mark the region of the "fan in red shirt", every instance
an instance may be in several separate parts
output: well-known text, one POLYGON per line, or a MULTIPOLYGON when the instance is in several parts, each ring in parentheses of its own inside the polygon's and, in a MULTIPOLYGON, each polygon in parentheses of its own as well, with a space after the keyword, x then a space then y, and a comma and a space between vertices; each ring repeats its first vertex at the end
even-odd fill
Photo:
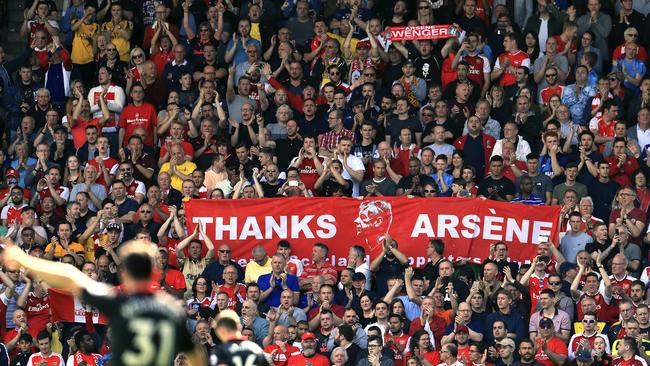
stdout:
POLYGON ((610 164, 610 173, 609 175, 611 179, 622 187, 632 186, 631 176, 633 172, 639 169, 639 165, 635 158, 634 158, 626 154, 626 142, 625 138, 615 137, 613 144, 612 154, 604 159, 610 164))
POLYGON ((551 97, 554 95, 561 97, 565 86, 558 84, 558 69, 555 67, 551 67, 546 69, 545 73, 545 77, 548 85, 540 91, 540 96, 541 104, 545 105, 549 103, 551 97))
POLYGON ((288 364, 295 366, 330 366, 330 360, 326 357, 320 354, 316 353, 316 337, 313 333, 309 332, 304 332, 301 338, 301 342, 303 350, 302 353, 291 357, 288 361, 288 364))
POLYGON ((213 280, 212 287, 213 289, 211 298, 215 298, 220 293, 225 293, 228 297, 228 308, 231 310, 236 310, 237 306, 244 302, 246 295, 246 287, 244 284, 236 282, 238 274, 237 270, 234 265, 229 265, 224 268, 222 276, 224 281, 223 285, 217 285, 213 280))
MULTIPOLYGON (((282 325, 277 325, 272 329, 270 330, 269 334, 272 338, 273 342, 264 348, 264 352, 270 355, 275 365, 276 366, 284 366, 289 365, 288 361, 290 357, 300 355, 300 350, 297 348, 287 343, 288 336, 288 332, 286 327, 282 325)), ((275 311, 270 311, 266 319, 270 321, 269 316, 273 317, 275 315, 275 311)))
POLYGON ((165 248, 159 248, 158 252, 159 254, 157 258, 161 271, 159 281, 161 288, 162 288, 172 295, 180 298, 182 294, 186 291, 186 283, 184 275, 176 269, 168 267, 168 250, 165 248))
POLYGON ((535 355, 535 360, 547 366, 558 366, 564 364, 568 357, 568 352, 567 345, 559 337, 555 335, 555 328, 553 322, 550 318, 543 317, 539 322, 539 336, 535 341, 537 351, 535 355))
POLYGON ((95 167, 98 173, 98 177, 95 182, 95 183, 104 185, 108 190, 107 177, 110 181, 117 171, 118 167, 118 161, 115 159, 109 156, 108 151, 110 145, 108 137, 102 136, 97 139, 97 154, 93 160, 89 160, 87 164, 95 167))
POLYGON ((47 330, 42 330, 44 331, 39 332, 36 338, 36 342, 40 351, 31 355, 28 360, 27 366, 60 366, 64 365, 64 361, 61 355, 51 351, 52 337, 47 330))
POLYGON ((290 166, 299 169, 300 179, 304 184, 307 189, 314 189, 314 186, 320 175, 323 170, 323 158, 319 157, 316 148, 316 142, 314 136, 305 136, 303 139, 303 147, 300 152, 299 155, 292 160, 290 166))
POLYGON ((617 349, 619 357, 613 360, 612 366, 648 366, 645 360, 636 354, 638 348, 636 339, 631 337, 625 337, 619 344, 617 349))
POLYGON ((25 310, 27 318, 29 333, 35 338, 42 330, 46 329, 47 324, 50 323, 50 307, 48 295, 46 287, 38 281, 33 281, 28 278, 27 279, 25 288, 17 300, 17 305, 25 310))
POLYGON ((401 315, 397 314, 391 314, 388 319, 389 323, 389 331, 384 334, 384 346, 393 351, 394 355, 394 359, 393 359, 395 366, 400 366, 405 365, 404 352, 407 347, 408 341, 410 337, 409 335, 403 332, 403 319, 401 315))
POLYGON ((125 107, 120 115, 119 146, 126 146, 128 140, 133 134, 134 130, 138 127, 144 127, 147 132, 147 135, 144 144, 150 146, 154 146, 154 129, 157 125, 157 113, 154 106, 144 101, 144 87, 140 84, 136 84, 132 86, 130 95, 132 99, 132 103, 125 107))
POLYGON ((515 73, 516 69, 521 66, 531 67, 530 59, 527 53, 520 50, 517 43, 518 42, 516 34, 511 33, 504 37, 504 42, 505 52, 498 57, 491 75, 493 81, 500 78, 499 85, 505 87, 516 84, 515 73))
POLYGON ((68 120, 68 125, 73 138, 74 148, 78 149, 82 147, 86 141, 86 128, 89 126, 95 126, 99 131, 103 126, 111 117, 111 115, 106 102, 106 91, 102 92, 99 98, 99 103, 102 113, 102 118, 92 118, 90 111, 90 103, 77 88, 74 91, 77 99, 72 102, 75 106, 72 117, 68 120))

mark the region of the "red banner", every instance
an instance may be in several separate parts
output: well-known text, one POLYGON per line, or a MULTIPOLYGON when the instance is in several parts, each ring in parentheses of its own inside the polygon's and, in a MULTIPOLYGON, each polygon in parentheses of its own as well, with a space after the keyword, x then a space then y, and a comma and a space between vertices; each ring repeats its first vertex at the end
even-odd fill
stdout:
POLYGON ((412 40, 435 39, 444 39, 463 36, 464 31, 456 25, 452 24, 448 25, 438 25, 418 26, 396 27, 390 27, 387 32, 386 38, 392 41, 412 40))
MULTIPOLYGON (((64 290, 51 288, 47 290, 50 300, 52 320, 56 323, 58 321, 80 323, 86 323, 86 315, 85 308, 78 297, 73 296, 71 293, 64 290)), ((93 324, 108 324, 107 318, 96 309, 93 308, 93 324)))
POLYGON ((530 260, 536 252, 536 244, 549 238, 556 243, 560 207, 533 206, 476 199, 452 198, 436 198, 432 199, 397 197, 375 197, 362 200, 347 198, 292 198, 217 200, 192 200, 186 203, 186 217, 189 232, 193 232, 196 224, 201 223, 216 245, 227 242, 232 248, 232 257, 239 260, 244 264, 252 257, 252 246, 263 244, 269 253, 275 253, 277 242, 286 238, 292 245, 292 254, 303 260, 306 265, 310 263, 312 244, 322 242, 330 247, 329 260, 334 266, 345 266, 349 248, 356 244, 363 245, 373 258, 381 252, 383 240, 387 232, 398 243, 399 249, 409 257, 413 265, 420 267, 426 263, 426 251, 428 240, 435 238, 445 241, 445 256, 467 259, 478 264, 489 255, 489 245, 501 240, 509 244, 511 259, 519 261, 530 260))

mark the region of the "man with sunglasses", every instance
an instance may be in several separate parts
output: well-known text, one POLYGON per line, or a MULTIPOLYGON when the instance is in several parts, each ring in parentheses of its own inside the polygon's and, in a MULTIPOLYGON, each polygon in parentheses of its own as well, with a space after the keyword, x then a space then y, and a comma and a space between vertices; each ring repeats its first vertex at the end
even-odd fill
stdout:
POLYGON ((569 341, 568 354, 569 361, 576 358, 576 354, 581 350, 594 348, 594 342, 597 337, 601 337, 605 342, 609 349, 609 343, 606 336, 600 333, 597 328, 598 322, 596 313, 592 312, 585 313, 581 322, 583 330, 582 332, 574 334, 569 341))
POLYGON ((549 318, 543 317, 538 321, 539 336, 535 341, 537 351, 535 356, 535 360, 547 366, 556 366, 564 364, 568 356, 568 351, 567 346, 563 340, 556 335, 554 321, 549 318))
POLYGON ((208 265, 203 272, 201 276, 206 278, 211 283, 222 284, 224 283, 223 276, 223 272, 226 267, 232 265, 237 271, 236 281, 239 282, 244 280, 244 271, 238 263, 231 259, 232 258, 231 254, 232 250, 229 244, 222 244, 218 247, 216 260, 208 265))

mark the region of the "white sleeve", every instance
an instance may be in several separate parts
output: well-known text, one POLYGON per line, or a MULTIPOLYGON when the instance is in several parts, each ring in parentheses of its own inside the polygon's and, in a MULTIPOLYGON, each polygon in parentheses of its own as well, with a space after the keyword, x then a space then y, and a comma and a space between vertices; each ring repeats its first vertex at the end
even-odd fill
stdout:
POLYGON ((63 190, 60 194, 61 198, 65 200, 66 201, 68 201, 70 196, 70 189, 67 187, 63 187, 62 186, 63 190))
POLYGON ((523 60, 521 66, 525 66, 529 68, 531 68, 531 63, 530 58, 527 58, 523 60))
POLYGON ((4 206, 2 209, 1 213, 0 211, 0 219, 6 220, 8 217, 8 212, 9 206, 4 206))
POLYGON ((650 267, 645 267, 642 272, 640 279, 647 287, 648 283, 650 280, 648 276, 648 272, 650 269, 650 267))
POLYGON ((96 103, 94 95, 96 94, 96 88, 92 88, 89 92, 88 95, 88 99, 90 106, 90 113, 94 113, 100 111, 100 107, 98 103, 96 103))
POLYGON ((481 56, 483 60, 483 72, 486 73, 490 73, 491 71, 490 63, 488 59, 484 56, 481 56))
POLYGON ((109 172, 110 174, 114 176, 117 172, 119 167, 119 164, 114 164, 111 168, 109 172))
POLYGON ((579 334, 574 334, 570 339, 568 345, 568 359, 571 361, 575 359, 575 354, 572 345, 574 340, 578 335, 579 334))
POLYGON ((135 193, 139 193, 143 195, 144 196, 146 196, 146 189, 144 183, 138 181, 137 187, 135 193))
POLYGON ((598 120, 596 117, 592 117, 589 123, 589 130, 593 131, 592 132, 595 130, 597 131, 598 127, 598 120))
POLYGON ((500 65, 500 61, 499 57, 497 57, 494 67, 495 71, 497 69, 501 69, 500 65))
POLYGON ((29 359, 28 360, 26 365, 29 366, 35 366, 33 362, 33 359, 36 354, 37 353, 30 355, 29 359))

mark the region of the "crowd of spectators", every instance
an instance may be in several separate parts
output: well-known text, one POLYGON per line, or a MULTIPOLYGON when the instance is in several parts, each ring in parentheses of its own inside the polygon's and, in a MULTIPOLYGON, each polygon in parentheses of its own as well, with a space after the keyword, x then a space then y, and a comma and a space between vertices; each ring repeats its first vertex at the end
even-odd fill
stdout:
MULTIPOLYGON (((650 75, 646 75, 650 42, 650 3, 646 0, 291 0, 65 1, 63 7, 51 0, 26 0, 20 36, 26 39, 24 49, 0 49, 0 234, 13 240, 31 255, 78 266, 89 277, 119 286, 119 245, 130 239, 147 239, 159 247, 157 278, 151 287, 172 294, 183 302, 194 341, 210 349, 218 342, 211 324, 217 312, 230 308, 241 314, 242 336, 262 346, 275 365, 647 366, 650 356, 649 265, 650 75), (526 263, 510 261, 511 243, 495 242, 481 265, 447 259, 444 240, 433 240, 422 250, 429 261, 418 269, 388 236, 379 257, 370 258, 362 246, 341 242, 349 251, 346 268, 332 267, 325 244, 313 243, 312 258, 295 258, 289 241, 267 242, 254 248, 244 268, 228 242, 213 242, 200 226, 188 232, 184 204, 192 199, 257 199, 293 197, 407 196, 412 198, 461 197, 560 207, 559 242, 538 244, 537 255, 526 263), (465 31, 460 37, 392 42, 389 27, 453 24, 465 31), (8 61, 5 51, 19 55, 8 61)), ((0 365, 105 365, 111 354, 111 327, 101 323, 91 307, 78 303, 74 314, 86 322, 60 322, 52 319, 52 309, 76 305, 52 304, 47 285, 27 272, 4 269, 0 274, 0 365)), ((146 330, 134 330, 145 348, 146 330)), ((180 354, 177 365, 188 361, 180 354)))

